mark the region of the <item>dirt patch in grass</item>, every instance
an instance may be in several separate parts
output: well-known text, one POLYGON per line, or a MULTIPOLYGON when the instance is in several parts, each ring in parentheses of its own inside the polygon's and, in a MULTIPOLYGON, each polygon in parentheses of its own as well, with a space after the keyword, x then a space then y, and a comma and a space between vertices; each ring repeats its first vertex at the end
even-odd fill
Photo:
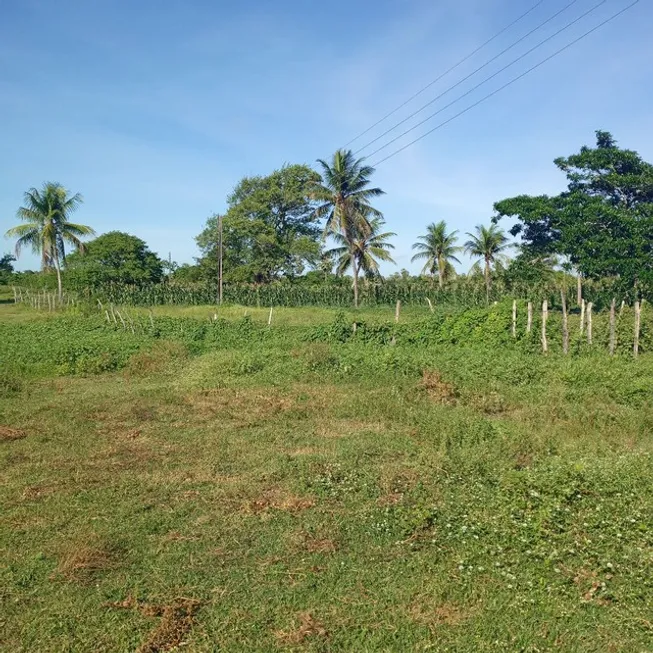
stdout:
POLYGON ((12 441, 25 438, 27 436, 26 432, 20 429, 17 429, 2 425, 0 425, 0 441, 12 441))
POLYGON ((272 510, 277 510, 294 513, 301 512, 314 506, 316 501, 311 497, 300 497, 293 495, 285 495, 276 490, 271 490, 264 493, 259 497, 245 504, 244 511, 250 513, 257 514, 272 510))
POLYGON ((310 612, 305 612, 299 614, 291 628, 287 630, 281 630, 274 633, 276 640, 279 645, 292 646, 303 644, 310 639, 324 639, 328 637, 328 633, 323 624, 315 619, 310 612))
POLYGON ((419 385, 420 389, 425 392, 432 401, 446 405, 455 405, 458 401, 459 397, 459 393, 453 384, 445 381, 439 371, 435 370, 423 370, 422 379, 419 385))
POLYGON ((183 597, 176 598, 169 604, 159 605, 140 602, 131 596, 122 601, 106 604, 109 608, 122 609, 133 609, 138 611, 146 617, 159 617, 159 623, 152 629, 143 643, 136 649, 136 653, 158 653, 170 650, 184 644, 184 639, 195 625, 195 616, 201 604, 199 600, 183 597))

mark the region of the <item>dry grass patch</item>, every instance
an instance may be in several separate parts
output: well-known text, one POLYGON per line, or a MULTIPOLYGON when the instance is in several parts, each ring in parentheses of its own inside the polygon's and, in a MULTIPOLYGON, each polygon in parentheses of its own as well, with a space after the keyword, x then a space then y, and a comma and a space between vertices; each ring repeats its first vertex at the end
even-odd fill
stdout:
POLYGON ((284 396, 273 390, 258 389, 254 390, 232 389, 212 389, 189 395, 184 398, 186 405, 192 409, 193 414, 206 418, 218 417, 222 420, 230 420, 238 425, 250 425, 262 420, 286 413, 295 407, 295 400, 291 397, 284 396))
POLYGON ((118 547, 110 545, 93 536, 86 540, 73 542, 63 553, 58 565, 52 576, 54 578, 60 577, 67 581, 72 582, 88 583, 97 575, 115 568, 118 564, 119 552, 118 547))
POLYGON ((310 612, 303 612, 298 615, 293 625, 290 629, 276 631, 274 634, 278 644, 288 646, 296 646, 304 643, 309 639, 324 639, 328 637, 328 633, 323 624, 315 619, 310 612))
POLYGON ((168 369, 172 363, 188 359, 189 354, 188 350, 182 343, 173 341, 156 341, 149 350, 136 353, 130 358, 124 371, 125 377, 145 377, 154 374, 160 373, 168 369))
POLYGON ((316 434, 320 437, 331 439, 332 438, 339 438, 351 436, 364 432, 368 433, 385 434, 387 431, 387 427, 383 422, 377 421, 370 421, 351 419, 325 419, 318 424, 316 428, 316 434))
POLYGON ((27 501, 31 501, 38 500, 53 494, 57 491, 57 488, 53 486, 33 485, 34 486, 29 486, 24 489, 22 495, 22 499, 27 501))
POLYGON ((447 405, 455 405, 458 401, 459 397, 459 393, 453 384, 445 381, 437 370, 424 370, 419 388, 427 394, 429 398, 435 402, 447 405))
POLYGON ((315 500, 311 497, 300 497, 293 495, 285 495, 277 490, 269 490, 255 500, 247 502, 243 511, 250 513, 257 514, 272 510, 277 510, 294 513, 300 512, 315 506, 315 500))
POLYGON ((291 535, 291 541, 290 545, 293 550, 297 552, 320 553, 334 553, 341 547, 336 540, 321 533, 317 534, 311 533, 302 530, 291 535))
POLYGON ((433 606, 430 599, 414 601, 410 608, 409 613, 413 621, 422 625, 426 626, 432 630, 442 626, 459 626, 468 620, 473 615, 473 609, 454 603, 445 602, 435 606, 433 606))
POLYGON ((26 432, 20 429, 17 429, 2 425, 0 425, 0 441, 11 441, 25 438, 27 436, 26 432))
POLYGON ((192 629, 195 623, 195 616, 201 604, 199 600, 183 597, 178 597, 169 604, 159 605, 140 602, 132 596, 122 601, 107 604, 107 607, 119 609, 133 609, 138 611, 145 617, 160 617, 159 623, 152 629, 143 643, 136 649, 136 653, 158 653, 176 648, 184 645, 184 639, 192 629))

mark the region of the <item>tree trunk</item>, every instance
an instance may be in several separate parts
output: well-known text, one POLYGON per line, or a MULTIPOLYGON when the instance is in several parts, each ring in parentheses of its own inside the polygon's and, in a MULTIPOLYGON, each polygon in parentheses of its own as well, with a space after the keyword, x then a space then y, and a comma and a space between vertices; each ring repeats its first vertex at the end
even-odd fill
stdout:
POLYGON ((358 265, 354 255, 352 258, 353 279, 354 301, 354 307, 358 308, 359 304, 358 289, 358 265))
POLYGON ((486 294, 486 304, 489 305, 490 283, 490 267, 489 262, 486 258, 485 265, 485 272, 486 294))
POLYGON ((439 289, 442 290, 444 281, 443 282, 444 272, 444 265, 442 260, 441 257, 438 257, 438 281, 439 289))
POLYGON ((582 301, 582 279, 580 273, 579 273, 577 277, 577 305, 581 307, 582 301))
POLYGON ((585 300, 581 301, 580 323, 580 333, 582 337, 584 330, 585 317, 586 307, 585 300))
POLYGON ((533 311, 533 307, 532 302, 529 301, 527 307, 527 333, 531 333, 532 327, 533 311))
POLYGON ((55 248, 54 258, 57 277, 58 291, 58 297, 60 304, 62 300, 62 282, 60 265, 58 253, 55 248))
POLYGON ((546 329, 548 314, 548 301, 544 299, 542 307, 542 326, 541 335, 542 349, 545 354, 548 352, 548 345, 546 329))

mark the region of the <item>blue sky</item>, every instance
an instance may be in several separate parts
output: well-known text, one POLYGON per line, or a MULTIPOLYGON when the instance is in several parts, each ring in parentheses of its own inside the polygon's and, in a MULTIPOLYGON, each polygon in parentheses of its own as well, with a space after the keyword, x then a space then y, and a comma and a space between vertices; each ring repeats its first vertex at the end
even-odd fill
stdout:
MULTIPOLYGON (((124 230, 143 238, 159 255, 190 263, 197 252, 194 241, 209 214, 225 210, 225 197, 243 175, 265 174, 282 165, 327 157, 530 7, 536 0, 334 0, 326 4, 297 0, 226 2, 203 0, 3 0, 0 27, 0 147, 4 163, 0 179, 0 228, 3 234, 13 223, 25 189, 55 179, 86 198, 76 218, 99 231, 124 230)), ((490 219, 493 202, 518 193, 557 192, 565 181, 551 161, 593 142, 594 129, 608 129, 624 145, 653 161, 653 39, 653 5, 643 0, 628 12, 522 80, 378 167, 376 182, 388 192, 379 202, 395 238, 397 266, 417 270, 410 262, 410 246, 428 223, 441 218, 462 232, 490 219)), ((626 5, 631 0, 606 0, 597 11, 395 145, 400 146, 484 95, 626 5)), ((570 0, 545 0, 534 12, 394 117, 397 122, 567 4, 570 0)), ((598 2, 579 0, 558 18, 420 115, 415 121, 442 106, 598 2)), ((17 268, 35 268, 39 261, 26 251, 17 268)), ((0 251, 10 251, 14 243, 3 239, 0 251)))

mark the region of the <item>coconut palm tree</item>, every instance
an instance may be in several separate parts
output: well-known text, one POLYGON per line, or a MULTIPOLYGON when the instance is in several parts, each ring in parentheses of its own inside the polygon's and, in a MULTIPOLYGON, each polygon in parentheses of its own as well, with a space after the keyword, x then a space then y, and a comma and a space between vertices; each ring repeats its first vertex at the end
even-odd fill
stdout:
POLYGON ((354 305, 358 308, 358 281, 360 272, 364 273, 366 277, 379 277, 379 261, 395 263, 388 250, 394 249, 394 245, 386 241, 397 234, 390 232, 380 232, 384 224, 382 219, 375 217, 371 218, 365 217, 365 226, 357 228, 353 227, 349 233, 336 232, 332 236, 337 245, 326 253, 336 261, 338 274, 344 274, 349 268, 353 269, 354 305))
POLYGON ((420 242, 413 243, 412 249, 420 251, 412 257, 411 261, 421 260, 425 261, 421 274, 429 273, 434 276, 437 272, 439 286, 442 290, 446 279, 453 269, 451 261, 460 262, 455 254, 463 249, 456 246, 458 230, 447 234, 445 220, 428 225, 426 235, 417 237, 420 242))
POLYGON ((6 233, 6 237, 17 238, 15 256, 19 257, 22 247, 30 246, 34 252, 41 254, 42 269, 56 269, 59 299, 62 294, 61 267, 65 262, 65 244, 67 243, 80 250, 85 246, 79 238, 95 234, 94 230, 87 226, 70 222, 69 217, 83 201, 82 196, 78 193, 69 197, 68 191, 58 183, 46 182, 40 190, 32 188, 24 194, 25 205, 18 209, 17 217, 25 223, 9 229, 6 233))
MULTIPOLYGON (((324 239, 333 234, 338 242, 344 240, 349 248, 349 255, 354 261, 355 240, 360 238, 366 232, 371 234, 372 230, 371 220, 380 220, 384 215, 370 204, 372 199, 385 193, 379 188, 370 186, 370 179, 375 169, 364 164, 362 159, 356 159, 351 150, 339 150, 335 152, 330 163, 318 158, 322 173, 322 181, 314 186, 312 196, 319 203, 314 214, 317 219, 325 219, 324 239)), ((354 264, 354 304, 358 306, 358 267, 354 264)))
POLYGON ((489 304, 489 297, 491 281, 491 268, 493 263, 501 258, 503 252, 511 246, 503 230, 493 223, 488 227, 481 225, 476 225, 474 234, 468 232, 467 235, 471 238, 464 245, 464 249, 467 254, 473 257, 482 259, 484 262, 483 274, 484 273, 486 289, 486 300, 489 304))

